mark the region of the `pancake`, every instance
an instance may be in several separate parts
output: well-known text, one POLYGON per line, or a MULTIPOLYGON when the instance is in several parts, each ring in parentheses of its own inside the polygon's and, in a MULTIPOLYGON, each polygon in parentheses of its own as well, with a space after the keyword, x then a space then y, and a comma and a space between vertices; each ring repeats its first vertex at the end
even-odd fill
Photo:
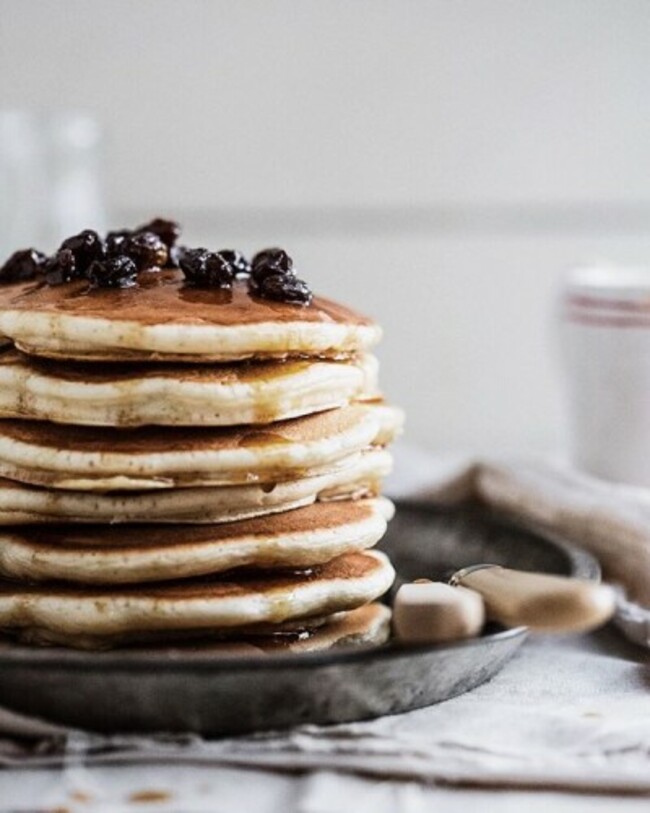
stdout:
POLYGON ((146 427, 131 429, 80 427, 74 429, 48 422, 12 420, 0 420, 0 477, 51 488, 90 491, 161 489, 253 483, 275 483, 332 472, 372 444, 384 446, 401 430, 403 418, 400 410, 378 403, 366 405, 356 404, 274 424, 270 427, 245 426, 220 428, 146 427))
POLYGON ((356 398, 369 398, 377 395, 377 359, 367 355, 347 362, 323 361, 258 362, 249 364, 208 366, 157 365, 69 365, 32 359, 15 351, 0 353, 0 417, 49 420, 56 423, 98 426, 141 426, 145 425, 218 426, 245 424, 264 424, 339 407, 356 398))
POLYGON ((393 505, 386 498, 318 503, 295 510, 264 517, 217 525, 159 526, 155 525, 125 526, 53 526, 0 529, 0 573, 9 578, 33 581, 62 580, 90 584, 134 584, 207 575, 244 567, 265 568, 302 568, 323 563, 347 552, 373 547, 381 538, 393 513, 393 505))
POLYGON ((182 272, 167 270, 158 273, 148 272, 139 274, 137 287, 123 289, 92 289, 85 279, 50 287, 42 282, 17 283, 0 287, 0 334, 10 338, 25 352, 49 358, 112 361, 156 360, 197 362, 279 358, 294 356, 345 358, 371 348, 382 334, 374 322, 337 303, 316 296, 309 307, 261 299, 250 295, 246 282, 236 282, 232 290, 214 289, 202 290, 185 285, 182 272))
POLYGON ((68 635, 68 645, 74 646, 76 637, 83 641, 85 636, 115 636, 147 631, 171 631, 204 629, 212 634, 256 623, 278 624, 291 620, 355 609, 376 599, 389 589, 395 574, 387 556, 375 550, 345 554, 320 566, 303 572, 240 574, 236 576, 171 582, 146 587, 92 587, 61 584, 30 585, 7 582, 0 582, 0 630, 27 633, 32 641, 53 636, 68 635))
POLYGON ((289 510, 310 504, 319 499, 357 498, 378 495, 383 478, 391 471, 392 457, 386 450, 377 449, 354 456, 349 465, 342 465, 330 473, 278 483, 192 488, 104 494, 95 492, 52 490, 0 478, 0 525, 68 522, 91 523, 222 523, 289 510))
POLYGON ((94 636, 85 636, 32 629, 23 631, 19 636, 24 642, 45 645, 60 645, 89 650, 106 650, 118 647, 125 653, 125 647, 137 647, 137 654, 165 655, 169 657, 204 661, 206 657, 235 658, 274 655, 314 653, 332 649, 359 648, 383 645, 390 637, 391 610, 383 604, 374 602, 350 611, 337 613, 319 620, 315 627, 312 619, 293 623, 268 626, 265 632, 238 630, 228 636, 212 637, 203 630, 192 630, 176 634, 171 632, 94 636))

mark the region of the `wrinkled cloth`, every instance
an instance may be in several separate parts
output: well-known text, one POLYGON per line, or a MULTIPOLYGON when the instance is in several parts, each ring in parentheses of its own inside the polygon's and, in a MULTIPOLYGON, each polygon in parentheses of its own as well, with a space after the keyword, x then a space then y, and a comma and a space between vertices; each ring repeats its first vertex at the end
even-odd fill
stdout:
POLYGON ((63 730, 33 721, 0 719, 18 731, 35 733, 36 738, 0 740, 0 766, 60 765, 69 770, 80 764, 162 762, 249 766, 283 771, 321 769, 450 785, 535 788, 546 787, 603 792, 650 793, 650 654, 604 632, 592 644, 572 638, 558 642, 548 638, 531 641, 495 678, 474 691, 429 708, 372 721, 326 727, 306 725, 290 731, 211 741, 191 735, 130 736, 102 736, 72 731, 66 740, 63 730))
MULTIPOLYGON (((328 727, 304 726, 285 732, 210 741, 194 736, 103 736, 74 731, 0 710, 0 765, 11 766, 163 762, 250 766, 282 771, 321 769, 452 785, 552 788, 650 794, 650 652, 623 641, 610 630, 595 636, 531 640, 495 678, 474 691, 432 707, 379 720, 328 727)), ((650 592, 650 497, 638 490, 605 484, 548 463, 479 463, 469 460, 441 460, 415 455, 402 461, 403 472, 393 480, 392 493, 447 504, 480 498, 508 517, 580 544, 598 557, 607 577, 623 587, 628 597, 620 600, 617 623, 633 641, 649 646, 648 600, 650 592)))

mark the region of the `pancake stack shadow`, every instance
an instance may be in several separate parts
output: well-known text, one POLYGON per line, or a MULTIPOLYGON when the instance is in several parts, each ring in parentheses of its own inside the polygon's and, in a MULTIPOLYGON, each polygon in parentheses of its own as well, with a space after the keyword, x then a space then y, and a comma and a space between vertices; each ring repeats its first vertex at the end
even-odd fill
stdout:
MULTIPOLYGON (((386 556, 371 549, 383 535, 394 508, 381 494, 382 481, 392 465, 387 446, 401 430, 401 412, 383 402, 377 386, 377 364, 362 333, 355 345, 353 323, 347 325, 346 346, 293 357, 290 345, 282 346, 287 315, 299 324, 305 312, 301 305, 276 305, 278 336, 259 335, 258 359, 207 360, 193 353, 190 361, 152 352, 137 354, 114 345, 97 360, 88 359, 73 346, 52 352, 50 337, 40 350, 36 336, 23 343, 18 332, 0 355, 0 612, 0 629, 25 643, 92 649, 178 644, 226 654, 297 652, 384 642, 389 634, 390 610, 376 601, 390 587, 395 574, 386 556)), ((155 280, 178 296, 177 274, 155 280)), ((121 292, 126 310, 131 300, 147 293, 133 290, 121 292)), ((53 325, 53 336, 66 335, 60 325, 53 325)), ((6 319, 0 329, 10 335, 11 323, 6 319)))

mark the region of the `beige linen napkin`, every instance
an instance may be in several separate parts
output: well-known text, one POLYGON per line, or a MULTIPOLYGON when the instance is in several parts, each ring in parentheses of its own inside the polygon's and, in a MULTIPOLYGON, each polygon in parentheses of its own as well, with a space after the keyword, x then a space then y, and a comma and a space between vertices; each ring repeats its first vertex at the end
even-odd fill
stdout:
MULTIPOLYGON (((650 793, 650 654, 605 632, 596 638, 544 639, 529 642, 499 675, 473 692, 426 709, 373 721, 329 727, 305 726, 288 732, 209 742, 194 736, 106 737, 63 729, 0 710, 0 765, 26 765, 161 761, 248 765, 283 770, 320 768, 390 777, 399 776, 440 783, 512 787, 546 787, 650 793)), ((391 490, 397 496, 412 496, 444 503, 480 498, 510 517, 583 545, 599 557, 607 576, 623 586, 630 600, 621 597, 617 622, 631 639, 649 646, 650 614, 642 605, 650 603, 650 498, 644 492, 605 484, 547 463, 479 463, 469 460, 442 460, 404 451, 391 490)))

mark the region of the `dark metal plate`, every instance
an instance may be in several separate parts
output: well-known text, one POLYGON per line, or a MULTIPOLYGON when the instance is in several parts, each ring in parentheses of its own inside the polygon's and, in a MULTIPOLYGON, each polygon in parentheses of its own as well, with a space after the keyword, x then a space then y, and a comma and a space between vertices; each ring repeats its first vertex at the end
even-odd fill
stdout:
MULTIPOLYGON (((218 659, 205 653, 185 658, 179 649, 145 653, 134 650, 92 653, 60 649, 35 649, 10 645, 0 650, 0 706, 63 724, 103 732, 190 731, 212 736, 281 728, 307 722, 325 724, 364 719, 401 712, 438 702, 470 690, 493 676, 523 643, 527 630, 521 629, 488 630, 481 638, 450 644, 403 649, 393 644, 370 650, 256 658, 218 659)), ((460 567, 485 562, 598 580, 599 566, 589 555, 495 519, 478 507, 442 510, 402 502, 381 547, 390 554, 402 581, 419 577, 444 578, 460 567)))

